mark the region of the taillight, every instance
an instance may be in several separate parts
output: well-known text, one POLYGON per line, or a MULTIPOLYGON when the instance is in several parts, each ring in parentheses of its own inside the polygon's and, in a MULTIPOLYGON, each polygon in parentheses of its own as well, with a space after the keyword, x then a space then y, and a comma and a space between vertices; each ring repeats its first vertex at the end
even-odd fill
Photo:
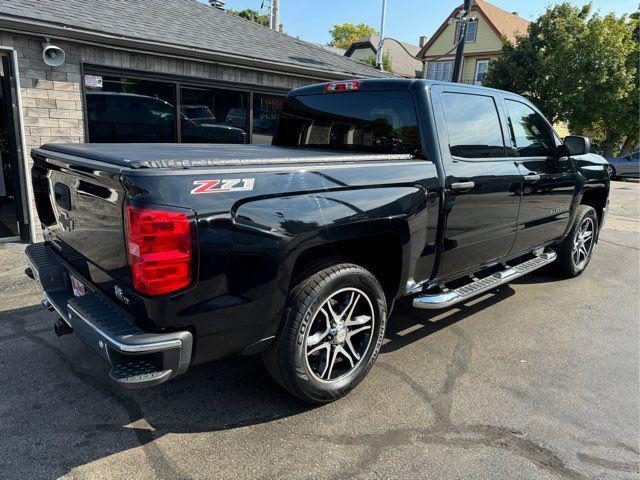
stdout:
POLYGON ((126 204, 126 223, 129 258, 134 288, 139 292, 146 295, 162 295, 180 290, 192 284, 195 276, 194 255, 196 236, 195 216, 192 211, 179 208, 155 206, 151 207, 126 204))
POLYGON ((360 81, 346 81, 344 82, 336 82, 327 84, 324 89, 325 93, 333 93, 340 92, 355 91, 359 90, 360 86, 360 81))

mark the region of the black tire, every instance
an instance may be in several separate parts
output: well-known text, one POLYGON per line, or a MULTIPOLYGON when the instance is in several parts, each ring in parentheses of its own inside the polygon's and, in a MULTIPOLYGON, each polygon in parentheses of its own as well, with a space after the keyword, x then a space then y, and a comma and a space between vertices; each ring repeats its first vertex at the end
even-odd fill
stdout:
POLYGON ((588 205, 581 205, 578 210, 574 224, 566 237, 561 243, 557 245, 556 250, 558 257, 556 261, 550 265, 552 272, 563 278, 572 278, 581 275, 587 267, 591 259, 595 245, 598 232, 598 217, 594 208, 588 205), (585 258, 581 261, 577 261, 575 251, 577 239, 580 235, 581 228, 585 225, 585 222, 591 222, 592 230, 592 236, 588 245, 586 256, 579 255, 579 258, 585 258))
POLYGON ((263 354, 265 366, 274 380, 290 393, 309 403, 321 404, 330 402, 345 396, 363 380, 373 366, 383 341, 386 325, 387 310, 384 292, 378 280, 367 270, 357 265, 345 263, 339 263, 322 267, 300 279, 289 295, 280 333, 277 339, 263 354), (348 321, 332 324, 329 314, 334 310, 348 321), (371 326, 369 334, 365 323, 354 324, 358 322, 368 322, 366 316, 371 316, 371 326), (317 348, 310 343, 320 336, 317 348), (350 319, 354 313, 364 313, 356 317, 350 319), (312 351, 325 345, 329 344, 315 353, 312 351), (349 361, 342 351, 348 351, 349 361))

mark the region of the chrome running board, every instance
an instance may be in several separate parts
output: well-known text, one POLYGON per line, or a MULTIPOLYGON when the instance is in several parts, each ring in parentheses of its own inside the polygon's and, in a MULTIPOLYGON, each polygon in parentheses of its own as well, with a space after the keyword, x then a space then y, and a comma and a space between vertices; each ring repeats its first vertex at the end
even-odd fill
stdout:
POLYGON ((552 249, 547 251, 531 259, 517 265, 511 266, 482 279, 476 279, 469 283, 455 289, 450 290, 446 289, 432 294, 425 294, 418 296, 413 299, 413 307, 420 309, 439 309, 446 308, 474 297, 531 272, 540 268, 556 260, 557 255, 552 249))

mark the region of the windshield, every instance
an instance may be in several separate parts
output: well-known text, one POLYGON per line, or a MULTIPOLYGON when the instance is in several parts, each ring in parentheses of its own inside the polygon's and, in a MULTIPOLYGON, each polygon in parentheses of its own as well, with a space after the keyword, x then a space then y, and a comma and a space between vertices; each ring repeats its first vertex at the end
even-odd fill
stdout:
POLYGON ((304 95, 287 99, 282 110, 273 144, 281 146, 303 146, 311 148, 327 148, 335 150, 363 151, 385 153, 407 153, 420 156, 420 140, 413 100, 408 92, 378 91, 372 92, 304 95))

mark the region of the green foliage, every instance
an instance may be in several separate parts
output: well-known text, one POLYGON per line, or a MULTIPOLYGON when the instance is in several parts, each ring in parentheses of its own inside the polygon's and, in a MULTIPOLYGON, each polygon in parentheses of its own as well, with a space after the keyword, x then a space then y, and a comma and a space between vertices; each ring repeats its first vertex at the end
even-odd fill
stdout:
POLYGON ((333 46, 346 49, 355 41, 364 36, 375 34, 377 34, 377 30, 363 23, 356 25, 349 23, 342 24, 335 24, 329 32, 333 40, 329 44, 333 46))
MULTIPOLYGON (((393 73, 393 69, 389 53, 383 53, 382 58, 382 64, 384 71, 393 73)), ((361 60, 362 62, 370 65, 376 67, 376 55, 369 55, 361 60)))
POLYGON ((583 7, 575 7, 566 1, 550 8, 529 26, 527 35, 519 38, 516 46, 504 41, 501 57, 490 64, 484 85, 519 93, 533 101, 552 122, 568 121, 572 131, 591 135, 603 146, 605 156, 611 156, 616 147, 631 137, 628 143, 632 144, 638 140, 638 98, 638 15, 616 17, 613 13, 602 17, 599 13, 591 14, 591 3, 583 7))
POLYGON ((237 11, 232 9, 227 9, 226 11, 240 17, 267 27, 269 26, 269 16, 266 14, 261 14, 257 11, 248 8, 241 11, 237 11))

